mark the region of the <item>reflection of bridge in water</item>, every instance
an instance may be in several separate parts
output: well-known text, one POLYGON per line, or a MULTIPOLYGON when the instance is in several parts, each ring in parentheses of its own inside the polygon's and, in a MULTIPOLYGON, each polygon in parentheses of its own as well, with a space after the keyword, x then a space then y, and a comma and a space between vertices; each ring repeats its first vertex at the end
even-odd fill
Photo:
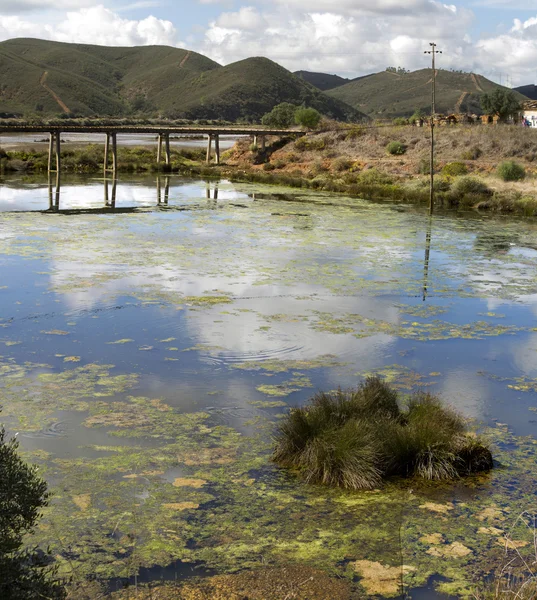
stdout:
MULTIPOLYGON (((103 179, 103 187, 104 195, 102 207, 81 207, 61 208, 61 174, 57 171, 54 178, 49 173, 48 182, 48 196, 49 204, 48 208, 37 212, 69 214, 94 213, 132 213, 153 208, 154 207, 162 209, 174 208, 183 210, 187 207, 169 207, 170 193, 170 176, 156 176, 156 193, 155 202, 152 206, 147 204, 139 206, 116 206, 118 181, 116 177, 103 179)), ((212 190, 210 184, 206 182, 205 197, 208 202, 205 208, 214 208, 218 199, 218 182, 214 182, 212 190)))
POLYGON ((212 145, 214 141, 214 162, 219 165, 220 159, 220 146, 219 141, 221 135, 251 136, 254 145, 259 146, 261 150, 265 150, 266 136, 302 136, 305 132, 295 129, 272 129, 260 127, 190 126, 135 126, 113 125, 32 125, 26 124, 8 125, 0 123, 0 134, 7 133, 49 133, 48 172, 61 170, 61 135, 67 133, 82 133, 101 134, 105 135, 104 156, 104 172, 111 171, 117 174, 117 134, 127 135, 132 134, 153 134, 157 136, 157 164, 161 163, 163 146, 165 164, 169 165, 171 161, 170 142, 170 135, 188 136, 195 135, 207 136, 207 148, 206 161, 210 164, 212 153, 212 145), (110 153, 113 166, 109 169, 110 153))

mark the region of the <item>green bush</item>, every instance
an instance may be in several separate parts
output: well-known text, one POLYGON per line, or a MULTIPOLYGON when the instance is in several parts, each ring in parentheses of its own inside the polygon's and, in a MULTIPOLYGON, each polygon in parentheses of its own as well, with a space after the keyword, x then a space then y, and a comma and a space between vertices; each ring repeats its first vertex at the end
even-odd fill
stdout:
POLYGON ((377 377, 370 377, 356 389, 316 394, 307 406, 292 409, 278 425, 272 459, 280 465, 297 471, 307 482, 338 486, 353 489, 372 489, 378 487, 384 479, 391 476, 418 477, 429 480, 447 480, 492 468, 491 452, 477 440, 467 435, 464 420, 452 410, 443 406, 437 397, 423 392, 414 394, 404 409, 400 409, 398 393, 377 377))
POLYGON ((295 124, 305 127, 309 129, 315 129, 318 125, 322 117, 322 116, 318 111, 313 108, 298 108, 294 114, 295 124))
POLYGON ((389 143, 388 144, 386 148, 388 153, 392 155, 401 155, 405 154, 406 150, 406 145, 398 141, 393 141, 389 143))
POLYGON ((284 102, 277 105, 268 113, 267 113, 262 117, 261 122, 265 126, 277 128, 288 128, 294 123, 295 114, 297 110, 297 106, 290 103, 284 102))
POLYGON ((262 168, 263 168, 264 171, 271 171, 276 169, 276 166, 273 164, 269 162, 265 163, 264 163, 262 168))
POLYGON ((524 167, 518 163, 514 161, 504 161, 498 166, 497 171, 498 176, 504 181, 519 181, 525 178, 526 173, 524 167))
POLYGON ((55 578, 56 572, 48 566, 52 560, 52 556, 34 547, 25 549, 24 544, 26 535, 33 532, 41 513, 41 509, 49 504, 46 482, 38 476, 36 468, 28 465, 18 455, 18 443, 15 438, 8 440, 4 428, 0 426, 0 599, 15 600, 44 598, 51 599, 65 599, 65 591, 55 578))
POLYGON ((392 122, 394 126, 401 126, 408 125, 409 122, 408 119, 407 119, 403 117, 396 117, 398 118, 394 118, 392 122))
POLYGON ((346 157, 339 157, 332 162, 332 166, 333 170, 339 172, 348 171, 352 167, 353 161, 346 157))
POLYGON ((346 141, 347 140, 353 140, 364 135, 366 130, 362 127, 358 126, 352 126, 348 131, 345 136, 346 141))
POLYGON ((460 162, 453 162, 445 165, 442 169, 442 174, 448 176, 455 177, 465 175, 468 173, 468 168, 464 163, 460 162))
POLYGON ((463 152, 461 156, 462 160, 477 160, 482 154, 483 153, 480 147, 476 146, 474 146, 469 149, 463 152))
POLYGON ((381 185, 392 184, 393 180, 391 176, 385 173, 381 172, 374 168, 372 168, 361 172, 358 176, 358 182, 366 184, 376 184, 381 185))
POLYGON ((457 180, 456 180, 452 187, 452 191, 457 195, 462 196, 467 194, 490 195, 492 190, 482 181, 473 177, 463 177, 457 180))

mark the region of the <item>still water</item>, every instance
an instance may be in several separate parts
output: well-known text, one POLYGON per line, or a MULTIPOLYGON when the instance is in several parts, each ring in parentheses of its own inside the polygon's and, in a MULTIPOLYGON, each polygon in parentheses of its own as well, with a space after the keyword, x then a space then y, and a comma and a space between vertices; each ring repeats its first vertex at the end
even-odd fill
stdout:
POLYGON ((419 588, 439 574, 442 589, 458 594, 468 581, 483 578, 502 560, 504 532, 520 511, 535 505, 534 476, 537 411, 537 221, 443 212, 431 219, 419 208, 267 186, 149 176, 106 181, 101 178, 64 178, 58 186, 40 179, 6 178, 0 186, 0 387, 3 420, 49 481, 55 497, 36 535, 66 559, 62 571, 105 578, 129 577, 140 568, 189 562, 219 572, 268 564, 310 564, 348 578, 359 593, 393 595, 389 574, 404 553, 407 588, 419 588), (453 486, 408 490, 394 484, 374 493, 356 494, 306 486, 270 464, 270 436, 282 410, 304 402, 315 390, 351 386, 371 372, 385 377, 404 394, 423 388, 436 392, 470 418, 494 446, 497 471, 453 486), (363 565, 380 562, 389 584, 380 584, 363 565))

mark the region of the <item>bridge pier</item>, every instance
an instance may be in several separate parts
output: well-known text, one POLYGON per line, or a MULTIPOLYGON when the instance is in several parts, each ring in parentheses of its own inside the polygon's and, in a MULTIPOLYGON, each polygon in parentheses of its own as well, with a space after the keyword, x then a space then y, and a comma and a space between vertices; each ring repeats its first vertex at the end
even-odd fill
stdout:
POLYGON ((109 159, 110 133, 106 133, 105 145, 104 152, 104 173, 105 177, 108 170, 109 159))
POLYGON ((112 183, 112 187, 111 200, 109 197, 109 184, 108 179, 104 178, 104 187, 105 203, 105 207, 115 208, 116 200, 117 182, 117 178, 113 177, 112 183))
POLYGON ((257 134, 253 134, 253 147, 254 145, 257 149, 258 143, 258 136, 257 134))
POLYGON ((50 173, 52 169, 52 159, 53 155, 54 139, 54 133, 50 132, 49 137, 49 141, 48 162, 48 172, 50 173))
POLYGON ((57 173, 59 173, 61 168, 61 132, 57 130, 55 138, 55 149, 56 165, 56 169, 57 173))
POLYGON ((116 176, 117 170, 118 161, 117 160, 117 136, 116 132, 111 134, 112 146, 112 169, 114 177, 116 176))
POLYGON ((260 136, 261 146, 261 151, 264 152, 266 148, 266 136, 262 135, 260 136))
POLYGON ((219 135, 215 134, 214 138, 215 144, 215 164, 218 165, 220 164, 220 152, 219 139, 219 135))
POLYGON ((157 139, 157 165, 160 165, 161 160, 162 148, 162 135, 163 134, 159 133, 157 139))
POLYGON ((209 164, 210 164, 211 154, 212 138, 212 134, 208 134, 208 141, 206 157, 206 163, 209 164))
POLYGON ((169 132, 168 134, 165 134, 165 161, 166 165, 170 165, 171 161, 170 144, 169 132))

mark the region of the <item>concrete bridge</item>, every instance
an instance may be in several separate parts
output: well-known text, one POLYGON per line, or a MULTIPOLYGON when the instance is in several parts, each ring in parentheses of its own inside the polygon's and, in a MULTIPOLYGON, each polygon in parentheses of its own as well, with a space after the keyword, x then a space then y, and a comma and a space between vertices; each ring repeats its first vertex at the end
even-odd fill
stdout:
POLYGON ((27 133, 49 133, 48 172, 60 171, 61 165, 61 135, 67 133, 95 133, 105 135, 104 146, 104 171, 117 172, 117 134, 154 134, 157 138, 157 164, 161 163, 163 147, 165 164, 170 164, 171 159, 170 148, 170 135, 186 135, 199 134, 207 136, 207 146, 206 161, 208 165, 211 161, 212 145, 214 140, 214 164, 220 164, 220 154, 219 135, 250 135, 254 144, 264 150, 267 136, 302 136, 306 132, 296 129, 274 129, 259 127, 221 126, 206 126, 112 125, 32 125, 28 124, 4 125, 0 121, 0 134, 27 133), (113 162, 110 168, 110 153, 113 162))

